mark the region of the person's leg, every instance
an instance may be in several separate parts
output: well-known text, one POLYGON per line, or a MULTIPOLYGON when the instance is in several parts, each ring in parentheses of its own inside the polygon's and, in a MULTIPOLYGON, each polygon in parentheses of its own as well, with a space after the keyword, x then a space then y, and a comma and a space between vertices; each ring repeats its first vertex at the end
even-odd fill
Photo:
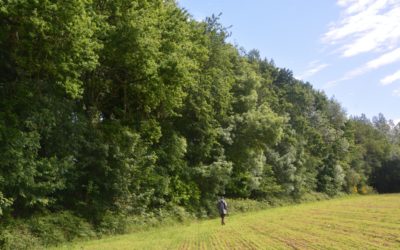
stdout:
POLYGON ((225 225, 224 219, 225 215, 223 214, 221 214, 221 225, 225 225))

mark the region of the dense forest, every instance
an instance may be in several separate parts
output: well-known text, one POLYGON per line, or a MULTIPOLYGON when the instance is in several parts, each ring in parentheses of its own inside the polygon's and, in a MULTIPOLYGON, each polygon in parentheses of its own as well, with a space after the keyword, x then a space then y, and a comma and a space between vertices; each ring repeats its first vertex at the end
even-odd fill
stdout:
POLYGON ((297 200, 306 194, 317 192, 333 196, 341 193, 400 192, 400 125, 387 120, 381 113, 370 120, 364 115, 349 118, 337 100, 328 97, 309 83, 295 79, 290 70, 276 67, 273 60, 261 58, 257 50, 246 51, 226 41, 231 32, 219 23, 219 15, 198 22, 173 0, 76 0, 62 1, 0 0, 0 217, 2 221, 29 217, 39 214, 69 211, 98 225, 107 214, 139 214, 171 207, 179 207, 199 216, 205 216, 215 209, 216 196, 223 194, 231 198, 267 199, 271 197, 289 197, 297 200))

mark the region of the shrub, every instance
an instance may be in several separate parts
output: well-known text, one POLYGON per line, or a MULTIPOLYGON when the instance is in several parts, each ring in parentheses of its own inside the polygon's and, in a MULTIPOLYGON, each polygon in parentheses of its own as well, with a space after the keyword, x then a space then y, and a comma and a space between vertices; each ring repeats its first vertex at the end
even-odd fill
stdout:
POLYGON ((271 207, 271 204, 267 201, 260 201, 248 199, 227 199, 228 206, 229 210, 228 211, 233 214, 236 213, 240 213, 252 211, 255 211, 271 207))
POLYGON ((110 211, 107 211, 102 218, 101 222, 97 225, 96 229, 100 236, 103 235, 119 234, 126 233, 128 224, 129 224, 127 216, 126 216, 122 214, 117 214, 110 211))
POLYGON ((319 192, 309 192, 311 193, 306 193, 297 201, 301 203, 304 202, 312 202, 326 200, 331 199, 331 198, 328 194, 319 192))
POLYGON ((90 224, 83 219, 75 215, 70 212, 64 211, 66 212, 47 214, 48 215, 34 217, 30 219, 25 223, 27 223, 32 234, 39 238, 43 245, 55 245, 64 242, 71 241, 77 238, 91 238, 96 235, 92 228, 90 224))
POLYGON ((153 212, 148 212, 136 215, 118 214, 110 211, 106 212, 96 229, 100 236, 104 235, 121 234, 130 232, 134 232, 146 230, 150 228, 158 226, 175 224, 180 223, 184 223, 194 219, 195 217, 184 209, 185 208, 179 206, 169 205, 167 208, 163 209, 154 210, 153 212))
POLYGON ((0 249, 9 250, 15 250, 40 249, 40 240, 32 234, 27 225, 23 224, 18 225, 14 225, 3 228, 0 228, 0 249))
POLYGON ((360 185, 362 186, 358 189, 358 193, 360 194, 364 194, 363 195, 376 193, 376 192, 371 186, 365 185, 360 185))

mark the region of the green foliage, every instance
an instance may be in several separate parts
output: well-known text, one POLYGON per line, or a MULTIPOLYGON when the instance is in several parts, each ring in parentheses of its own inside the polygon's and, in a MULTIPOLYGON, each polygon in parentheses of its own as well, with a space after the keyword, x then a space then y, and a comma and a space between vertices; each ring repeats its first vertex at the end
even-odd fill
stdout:
POLYGON ((31 233, 40 240, 42 245, 53 245, 68 241, 71 241, 78 238, 85 239, 92 238, 96 236, 91 226, 88 222, 81 218, 76 216, 70 212, 65 211, 57 214, 53 213, 42 216, 35 217, 27 221, 28 226, 31 233))
POLYGON ((69 157, 62 158, 56 156, 40 157, 44 149, 41 145, 40 141, 41 139, 40 132, 33 120, 25 120, 24 127, 29 131, 22 131, 12 127, 4 126, 0 126, 1 136, 0 154, 2 159, 0 163, 0 171, 2 178, 0 178, 0 186, 6 198, 2 200, 2 204, 9 206, 11 202, 15 207, 18 207, 20 213, 24 213, 30 210, 45 208, 55 202, 53 194, 54 192, 63 188, 65 184, 65 179, 62 175, 62 171, 68 169, 72 163, 69 157))
POLYGON ((229 213, 231 214, 235 214, 253 211, 256 211, 268 208, 272 207, 271 206, 268 202, 264 201, 260 201, 252 199, 228 199, 226 200, 229 205, 229 213))
POLYGON ((82 142, 81 149, 77 156, 77 162, 76 171, 71 173, 71 182, 65 192, 69 197, 65 202, 70 204, 74 204, 76 209, 95 222, 100 220, 104 213, 108 210, 135 213, 142 213, 151 203, 153 194, 159 180, 158 176, 154 171, 153 165, 155 161, 155 157, 153 153, 149 152, 138 134, 131 129, 120 125, 118 122, 103 123, 100 127, 87 131, 86 141, 82 142))
POLYGON ((95 36, 97 29, 97 17, 90 7, 90 1, 82 0, 75 0, 67 2, 57 1, 1 1, 0 15, 5 25, 1 25, 0 32, 2 53, 2 75, 6 74, 7 78, 12 81, 22 82, 27 81, 28 86, 35 92, 43 90, 48 83, 55 88, 60 87, 72 97, 79 97, 83 91, 80 77, 85 71, 95 69, 98 58, 97 51, 101 47, 95 36))
POLYGON ((12 203, 12 199, 8 198, 5 198, 3 194, 3 193, 0 192, 0 216, 3 215, 3 211, 10 207, 11 206, 13 202, 12 203))
POLYGON ((100 236, 144 231, 154 227, 158 227, 163 226, 176 224, 180 223, 184 223, 190 220, 194 219, 193 215, 189 213, 182 207, 173 205, 169 205, 168 207, 161 209, 155 210, 151 212, 133 215, 129 215, 118 213, 107 212, 103 217, 101 222, 96 226, 97 234, 100 236))
POLYGON ((95 238, 96 234, 91 225, 84 219, 76 216, 70 212, 65 211, 60 213, 51 213, 34 217, 29 219, 17 220, 3 227, 0 234, 0 247, 3 249, 40 249, 44 246, 55 245, 64 242, 71 241, 78 238, 83 239, 95 238))
POLYGON ((42 247, 40 240, 35 236, 32 233, 29 229, 27 225, 17 225, 7 228, 0 228, 0 248, 6 250, 12 250, 41 249, 42 247))

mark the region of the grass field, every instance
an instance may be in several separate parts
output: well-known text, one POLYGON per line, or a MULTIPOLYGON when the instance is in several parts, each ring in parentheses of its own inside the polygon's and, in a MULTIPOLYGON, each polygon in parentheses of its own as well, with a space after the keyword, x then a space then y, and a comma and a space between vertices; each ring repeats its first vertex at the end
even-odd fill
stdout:
POLYGON ((226 218, 226 225, 222 227, 217 219, 182 225, 154 229, 150 231, 142 232, 72 245, 64 246, 60 249, 193 249, 400 249, 400 193, 391 195, 378 195, 350 197, 292 206, 276 208, 252 213, 232 215, 226 218))

